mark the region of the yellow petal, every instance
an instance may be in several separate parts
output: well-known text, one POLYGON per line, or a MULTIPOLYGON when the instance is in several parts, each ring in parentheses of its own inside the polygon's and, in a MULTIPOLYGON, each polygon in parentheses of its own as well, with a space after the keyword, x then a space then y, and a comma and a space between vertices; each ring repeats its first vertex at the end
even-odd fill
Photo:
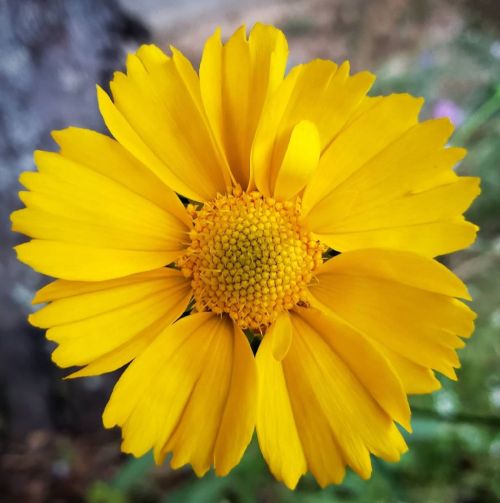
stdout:
POLYGON ((373 208, 413 192, 421 192, 424 187, 432 187, 448 183, 458 179, 452 168, 466 155, 464 149, 452 148, 443 148, 453 129, 449 121, 439 119, 417 124, 354 172, 348 178, 333 189, 331 193, 316 204, 308 214, 308 223, 312 229, 318 229, 327 224, 337 224, 354 215, 366 214, 373 208), (330 212, 327 221, 321 218, 325 212, 330 212))
POLYGON ((325 276, 325 282, 334 279, 328 275, 340 275, 369 277, 389 280, 420 289, 429 291, 452 297, 457 297, 472 300, 465 284, 451 271, 440 263, 411 252, 386 249, 368 249, 353 251, 336 256, 334 260, 325 261, 316 273, 321 277, 325 276))
POLYGON ((379 104, 384 98, 384 96, 369 96, 365 95, 361 100, 358 105, 355 109, 351 114, 349 118, 345 124, 343 129, 347 129, 360 117, 379 104))
POLYGON ((286 312, 281 313, 269 329, 266 335, 272 339, 273 343, 273 355, 277 361, 281 361, 286 355, 290 346, 292 338, 292 328, 290 319, 288 313, 286 312))
POLYGON ((171 58, 158 58, 157 49, 144 48, 136 55, 130 55, 127 62, 127 74, 116 73, 110 85, 114 104, 102 90, 98 91, 99 106, 107 126, 118 141, 136 157, 151 169, 167 185, 173 190, 195 200, 212 199, 219 192, 225 192, 231 181, 227 164, 210 130, 201 101, 198 77, 188 61, 175 49, 171 58), (143 63, 141 57, 148 63, 143 63))
MULTIPOLYGON (((333 433, 327 417, 321 411, 321 406, 314 389, 304 380, 303 369, 294 365, 289 365, 286 369, 286 384, 290 392, 290 401, 292 405, 295 423, 300 434, 300 439, 307 461, 307 468, 322 488, 330 484, 340 484, 345 476, 345 467, 347 463, 335 435, 333 433)), ((294 487, 289 484, 290 489, 294 487)))
MULTIPOLYGON (((256 357, 259 382, 259 404, 257 420, 257 432, 262 452, 273 474, 290 488, 294 488, 301 475, 309 469, 322 486, 332 483, 340 483, 344 475, 344 465, 349 465, 365 479, 371 474, 370 452, 385 459, 395 461, 407 448, 398 430, 390 418, 378 404, 366 387, 368 370, 361 371, 361 379, 357 374, 361 367, 357 364, 352 368, 343 360, 348 344, 355 339, 345 340, 345 348, 340 357, 333 345, 335 337, 342 337, 349 329, 345 325, 330 323, 324 317, 317 327, 318 312, 300 309, 298 313, 291 313, 293 337, 289 351, 283 361, 277 361, 273 354, 273 332, 265 335, 256 357)), ((381 376, 372 376, 380 385, 385 383, 405 401, 397 378, 382 357, 377 360, 376 353, 370 357, 367 367, 376 373, 381 371, 381 376)), ((379 389, 376 393, 378 400, 384 392, 388 398, 381 400, 387 408, 392 408, 396 402, 389 396, 390 392, 379 389)), ((369 389, 374 391, 377 384, 371 383, 369 389)), ((358 349, 364 345, 362 340, 358 345, 358 349)), ((338 350, 342 343, 335 343, 338 350)))
MULTIPOLYGON (((452 181, 457 178, 452 168, 465 154, 464 149, 443 149, 454 127, 448 121, 439 119, 427 121, 415 125, 395 141, 389 144, 334 187, 332 191, 310 209, 308 221, 312 228, 317 228, 322 225, 320 213, 328 207, 330 214, 330 223, 342 222, 346 218, 352 215, 364 213, 380 204, 389 201, 413 191, 424 183, 429 183, 433 186, 452 181)), ((377 102, 372 98, 370 109, 371 111, 377 102)), ((386 98, 379 97, 378 104, 386 98)))
POLYGON ((257 403, 257 396, 255 389, 257 378, 256 367, 253 354, 247 339, 239 327, 234 324, 234 339, 233 358, 230 384, 224 411, 220 424, 214 449, 214 465, 217 475, 222 476, 227 475, 232 468, 238 464, 244 452, 251 439, 255 426, 257 403))
MULTIPOLYGON (((330 240, 334 240, 337 233, 343 235, 361 233, 378 229, 387 230, 394 228, 396 233, 402 228, 439 222, 445 222, 463 213, 479 193, 479 179, 470 177, 459 177, 456 181, 417 193, 409 193, 395 200, 389 200, 363 213, 344 218, 336 223, 331 211, 323 211, 322 218, 322 225, 311 229, 318 235, 329 235, 330 240)), ((407 242, 403 249, 413 249, 413 242, 407 242)), ((374 246, 386 246, 385 242, 381 241, 370 244, 374 246)), ((345 251, 345 249, 336 248, 345 251)))
POLYGON ((384 356, 372 342, 361 334, 350 327, 338 317, 325 315, 313 309, 297 308, 297 313, 312 327, 323 334, 329 345, 350 369, 386 413, 409 431, 411 430, 410 423, 410 408, 401 381, 384 356))
POLYGON ((177 467, 186 463, 191 463, 196 473, 202 476, 214 462, 219 473, 226 473, 237 463, 252 435, 255 404, 251 392, 252 381, 255 377, 255 370, 250 349, 243 333, 226 318, 220 318, 210 313, 200 313, 183 318, 165 330, 129 367, 116 385, 103 416, 105 427, 122 426, 123 441, 122 449, 139 457, 153 447, 156 459, 159 463, 169 451, 173 451, 172 466, 177 467), (233 438, 227 439, 229 420, 235 432, 233 438))
POLYGON ((428 394, 441 388, 441 383, 435 376, 433 371, 426 367, 417 364, 384 346, 374 341, 372 342, 378 347, 380 352, 385 356, 399 377, 407 394, 428 394))
POLYGON ((92 283, 58 280, 41 290, 35 300, 39 302, 43 300, 51 303, 29 316, 29 320, 33 325, 43 328, 48 328, 47 338, 60 344, 53 354, 53 360, 62 367, 91 364, 89 368, 80 371, 78 375, 88 375, 98 369, 105 371, 114 370, 132 359, 164 328, 177 319, 187 306, 192 294, 189 281, 177 270, 163 268, 158 270, 134 275, 119 279, 92 283))
POLYGON ((140 162, 116 141, 109 137, 94 131, 72 127, 59 131, 53 131, 52 136, 61 148, 60 152, 62 156, 99 173, 122 185, 175 216, 188 227, 191 225, 191 220, 177 195, 171 190, 146 166, 140 162))
MULTIPOLYGON (((231 323, 226 319, 224 333, 218 333, 214 336, 208 332, 203 335, 211 337, 210 349, 205 352, 204 366, 186 404, 175 429, 162 448, 159 444, 155 451, 157 461, 162 461, 168 452, 172 452, 171 466, 176 469, 190 463, 198 476, 203 476, 209 469, 213 462, 214 457, 213 453, 219 427, 223 417, 225 400, 229 393, 229 386, 232 370, 231 352, 233 344, 231 323)), ((167 399, 164 406, 169 406, 167 399)))
POLYGON ((117 141, 122 145, 136 158, 143 164, 149 167, 162 182, 173 190, 185 195, 194 199, 202 199, 202 196, 191 190, 162 160, 158 155, 150 149, 147 143, 133 128, 105 91, 99 86, 97 86, 97 98, 99 110, 108 129, 117 141))
POLYGON ((430 257, 451 253, 466 248, 474 242, 479 228, 462 217, 457 217, 452 219, 431 223, 408 225, 386 229, 379 229, 356 232, 329 234, 315 234, 315 237, 334 249, 345 251, 378 247, 391 248, 397 250, 409 250, 430 257))
MULTIPOLYGON (((411 125, 410 119, 415 116, 415 102, 401 96, 391 96, 371 103, 367 110, 340 134, 320 161, 320 166, 327 161, 335 168, 324 175, 326 181, 319 185, 314 195, 314 179, 304 195, 305 222, 318 238, 340 251, 374 247, 389 247, 404 250, 411 250, 430 256, 447 253, 469 245, 475 237, 475 227, 464 222, 460 215, 466 210, 479 192, 478 179, 458 177, 452 169, 465 155, 465 149, 444 147, 453 130, 452 124, 444 118, 411 125), (368 120, 364 134, 384 141, 359 160, 357 153, 347 160, 341 173, 337 167, 349 148, 357 150, 355 134, 362 134, 361 122, 368 120), (380 132, 371 129, 370 121, 376 121, 385 102, 385 114, 401 115, 408 120, 399 124, 399 129, 392 129, 391 137, 385 137, 386 131, 380 132), (352 144, 343 144, 344 151, 338 151, 339 157, 334 158, 329 151, 352 131, 352 144), (403 98, 402 112, 391 108, 391 99, 395 103, 403 98), (394 141, 389 141, 395 134, 400 134, 394 141)), ((373 139, 363 140, 359 135, 358 142, 373 143, 373 139)))
MULTIPOLYGON (((180 220, 174 214, 159 207, 150 200, 136 193, 122 183, 92 169, 68 159, 57 153, 37 151, 34 156, 39 172, 24 172, 19 179, 23 185, 29 189, 29 193, 21 192, 21 198, 28 208, 32 206, 37 210, 94 225, 98 228, 108 226, 111 231, 115 229, 134 237, 136 241, 150 236, 159 241, 163 235, 160 248, 169 249, 165 241, 185 241, 186 231, 188 230, 187 219, 180 220), (132 236, 135 231, 139 236, 132 236)), ((147 249, 147 244, 138 242, 135 246, 139 249, 147 249)), ((176 249, 181 250, 184 246, 177 244, 176 249)), ((126 241, 126 235, 121 238, 126 241)), ((127 176, 124 170, 123 177, 127 176)))
MULTIPOLYGON (((94 376, 113 371, 122 367, 141 354, 171 321, 168 316, 158 320, 149 327, 115 349, 97 358, 85 366, 65 377, 67 379, 94 376)), ((186 303, 181 305, 186 308, 186 303)))
POLYGON ((349 64, 345 63, 339 67, 333 62, 320 60, 316 60, 294 68, 269 99, 264 109, 252 149, 252 168, 257 188, 266 195, 272 195, 274 191, 274 184, 285 155, 293 128, 300 122, 305 120, 313 123, 318 131, 321 149, 325 149, 340 131, 355 111, 375 78, 371 74, 365 72, 349 77, 349 64))
POLYGON ((312 301, 335 313, 363 334, 418 365, 437 370, 453 379, 455 375, 453 368, 459 365, 455 350, 462 345, 459 337, 468 337, 472 333, 474 313, 467 307, 452 296, 468 297, 467 292, 461 282, 437 262, 413 254, 386 250, 388 256, 384 257, 384 250, 360 250, 342 254, 327 262, 317 273, 318 282, 310 287, 312 301))
POLYGON ((277 479, 283 481, 290 489, 294 489, 300 478, 307 470, 307 463, 290 400, 289 391, 283 370, 282 363, 275 358, 273 348, 273 337, 265 335, 258 350, 256 358, 258 385, 257 393, 258 399, 256 429, 261 451, 272 473, 277 479))
POLYGON ((320 405, 318 413, 322 413, 326 416, 347 463, 364 478, 370 477, 371 469, 368 451, 388 461, 397 461, 401 453, 406 451, 406 444, 391 418, 380 406, 371 393, 364 385, 365 377, 359 377, 356 371, 359 365, 354 369, 348 365, 332 346, 332 340, 338 327, 329 323, 319 324, 310 322, 319 317, 319 313, 309 313, 306 319, 302 311, 292 315, 292 322, 294 329, 294 337, 289 353, 283 362, 286 376, 289 368, 300 369, 303 378, 313 391, 320 405))
MULTIPOLYGON (((186 246, 189 219, 176 196, 166 188, 152 189, 153 182, 136 169, 134 163, 128 159, 118 147, 115 151, 116 158, 112 153, 117 144, 107 144, 109 155, 102 154, 102 163, 109 163, 109 176, 104 168, 96 169, 97 159, 87 160, 72 160, 60 154, 45 152, 35 152, 35 158, 39 171, 22 173, 20 180, 30 191, 19 193, 27 208, 14 212, 11 216, 14 230, 36 239, 17 248, 19 258, 41 272, 64 279, 85 280, 102 280, 157 268, 170 263, 180 255, 186 246), (119 161, 122 172, 121 179, 116 170, 119 161), (138 177, 144 182, 137 182, 137 188, 132 187, 138 177), (159 203, 161 195, 165 196, 163 202, 159 203)), ((103 146, 102 139, 90 135, 70 132, 71 142, 75 142, 75 136, 85 138, 80 148, 87 146, 103 146)), ((76 156, 77 147, 71 143, 72 158, 76 156)))
MULTIPOLYGON (((135 223, 131 221, 129 234, 125 228, 128 215, 123 215, 123 219, 111 217, 107 219, 103 218, 99 220, 97 215, 98 211, 93 212, 94 216, 83 207, 70 204, 69 197, 67 206, 64 199, 34 192, 22 192, 20 196, 27 208, 11 213, 12 227, 14 231, 23 233, 33 238, 50 241, 76 244, 89 247, 117 249, 118 250, 159 251, 168 252, 175 257, 180 255, 187 240, 186 236, 187 232, 180 226, 172 225, 165 219, 158 221, 158 228, 138 227, 140 214, 134 216, 135 223), (161 225, 167 234, 162 235, 159 228, 161 225), (95 224, 91 223, 91 218, 95 218, 95 224), (69 211, 64 214, 65 206, 69 211)), ((100 210, 105 213, 104 205, 100 210)))
POLYGON ((148 72, 152 72, 164 65, 168 64, 170 58, 158 47, 152 44, 145 44, 140 46, 136 53, 137 56, 141 61, 148 72))
POLYGON ((256 376, 254 357, 249 344, 241 329, 228 323, 224 336, 213 340, 210 350, 206 356, 206 368, 197 382, 176 429, 161 451, 157 451, 157 458, 162 459, 169 450, 173 452, 171 466, 177 468, 187 463, 191 463, 196 474, 201 477, 213 464, 218 475, 226 475, 238 463, 251 439, 255 425, 256 397, 254 388, 256 376), (202 428, 198 426, 202 417, 204 424, 202 428))
POLYGON ((195 384, 201 374, 209 347, 217 328, 213 324, 214 316, 210 313, 202 313, 182 318, 162 332, 140 357, 136 358, 126 370, 117 383, 103 414, 104 427, 122 426, 122 449, 137 456, 144 454, 154 446, 162 448, 164 437, 168 437, 175 428, 195 384))
POLYGON ((210 124, 219 143, 223 148, 235 179, 245 190, 250 180, 250 150, 263 107, 269 94, 273 92, 283 78, 287 56, 287 44, 283 33, 274 27, 257 23, 251 31, 247 41, 245 25, 239 28, 225 44, 221 43, 219 30, 206 42, 200 65, 200 85, 202 98, 210 124))
MULTIPOLYGON (((134 303, 152 294, 168 289, 174 294, 181 293, 181 298, 189 293, 190 282, 179 271, 168 268, 162 268, 157 270, 136 274, 118 279, 99 282, 85 282, 57 280, 42 288, 35 297, 36 303, 47 302, 50 303, 29 316, 29 321, 40 328, 48 328, 87 319, 134 303)), ((170 298, 164 307, 167 314, 170 302, 170 298)))
POLYGON ((151 270, 172 262, 179 256, 179 252, 121 250, 108 248, 90 247, 76 244, 35 239, 15 247, 18 259, 29 265, 35 270, 44 274, 64 279, 80 281, 99 281, 126 276, 133 273, 151 270))
POLYGON ((293 129, 290 137, 290 141, 277 176, 275 191, 275 197, 282 199, 290 199, 301 191, 313 175, 319 160, 321 147, 318 132, 314 124, 309 121, 300 121, 293 129))
POLYGON ((386 97, 376 103, 337 135, 328 146, 321 156, 320 162, 313 178, 304 191, 303 202, 304 211, 308 212, 337 186, 345 180, 373 157, 378 154, 417 123, 417 117, 424 100, 401 94, 386 97))

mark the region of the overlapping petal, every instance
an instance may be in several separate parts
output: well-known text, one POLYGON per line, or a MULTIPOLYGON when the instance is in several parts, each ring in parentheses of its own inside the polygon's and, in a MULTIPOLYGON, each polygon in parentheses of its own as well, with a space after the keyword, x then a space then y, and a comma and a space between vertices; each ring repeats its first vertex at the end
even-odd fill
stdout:
POLYGON ((309 469, 321 486, 340 482, 344 475, 346 465, 351 466, 363 478, 369 477, 371 472, 370 452, 391 462, 397 460, 406 449, 406 445, 393 420, 398 420, 408 427, 409 409, 400 380, 385 358, 375 351, 368 340, 362 337, 346 324, 313 309, 299 309, 291 315, 293 335, 288 353, 282 361, 278 361, 273 354, 273 333, 265 335, 257 354, 259 406, 256 425, 261 450, 273 474, 293 489, 301 476, 309 469), (351 347, 355 347, 367 360, 356 359, 351 347))
POLYGON ((172 57, 167 56, 155 46, 141 46, 137 53, 127 58, 127 74, 116 72, 110 85, 113 101, 102 89, 98 89, 99 108, 106 124, 113 135, 126 149, 147 166, 172 190, 196 201, 211 200, 218 192, 224 193, 231 184, 231 175, 224 155, 211 130, 202 102, 198 76, 188 60, 178 51, 172 48, 172 57))
MULTIPOLYGON (((299 141, 300 151, 294 144, 300 136, 298 130, 305 121, 316 128, 321 152, 325 150, 342 129, 360 104, 374 80, 374 76, 367 72, 362 72, 349 77, 349 63, 344 63, 339 67, 331 61, 317 60, 293 68, 282 83, 270 97, 263 111, 252 149, 252 170, 256 188, 267 196, 274 195, 277 181, 281 170, 286 171, 280 175, 286 179, 291 155, 298 156, 297 163, 303 170, 303 187, 307 181, 312 180, 317 169, 318 155, 315 140, 311 142, 299 141)), ((292 172, 294 179, 297 174, 292 172)))
POLYGON ((29 191, 19 193, 27 208, 12 213, 13 229, 35 239, 16 248, 20 259, 42 273, 68 280, 104 280, 158 268, 174 261, 186 246, 189 220, 178 198, 143 166, 132 159, 116 142, 96 133, 74 129, 56 134, 63 147, 62 153, 36 152, 34 156, 39 172, 24 172, 19 180, 29 191), (81 141, 78 148, 72 144, 81 141))
POLYGON ((235 179, 245 190, 250 182, 250 152, 262 110, 268 98, 278 87, 284 76, 288 51, 286 39, 281 31, 271 26, 258 23, 252 28, 247 40, 245 25, 238 30, 222 45, 219 29, 206 42, 200 65, 200 84, 202 98, 210 124, 218 141, 222 146, 235 179))
POLYGON ((479 179, 470 177, 458 177, 452 169, 465 154, 463 149, 443 147, 454 129, 449 121, 444 119, 415 123, 421 101, 402 95, 393 95, 381 99, 343 130, 322 156, 314 178, 305 190, 303 201, 307 224, 319 239, 338 251, 377 247, 387 247, 403 250, 409 250, 431 256, 447 253, 466 247, 474 240, 477 228, 461 216, 479 193, 479 179))
POLYGON ((171 190, 167 188, 151 170, 148 166, 143 164, 131 155, 121 144, 109 137, 91 130, 73 127, 62 130, 52 132, 52 136, 60 148, 60 153, 64 157, 89 168, 119 183, 173 215, 187 226, 191 226, 191 219, 186 211, 184 206, 178 196, 171 190))
POLYGON ((30 316, 29 320, 33 325, 47 329, 47 338, 58 343, 57 349, 53 353, 52 358, 60 367, 80 366, 87 365, 84 369, 74 373, 72 377, 98 374, 114 370, 129 362, 143 351, 163 329, 172 323, 184 312, 192 295, 190 283, 180 272, 172 269, 163 268, 118 279, 99 282, 86 282, 58 280, 41 289, 34 298, 34 303, 48 302, 49 304, 30 316))
POLYGON ((456 379, 455 370, 460 364, 455 350, 464 346, 462 338, 469 337, 473 330, 475 314, 455 297, 470 298, 465 287, 455 275, 437 262, 416 254, 392 250, 374 249, 346 252, 326 262, 317 272, 317 283, 310 287, 313 303, 334 313, 375 342, 401 376, 408 392, 429 388, 436 389, 436 383, 428 370, 436 370, 452 379, 456 379), (416 376, 425 376, 422 384, 415 380, 416 376))
POLYGON ((256 400, 254 385, 256 378, 255 364, 250 347, 242 331, 226 317, 218 317, 212 313, 198 313, 183 318, 162 332, 153 342, 127 369, 117 384, 104 413, 103 419, 106 427, 122 426, 123 450, 139 456, 154 447, 155 459, 159 462, 170 452, 174 453, 170 464, 175 468, 190 463, 200 477, 213 465, 218 475, 225 475, 237 464, 250 440, 254 428, 256 400))

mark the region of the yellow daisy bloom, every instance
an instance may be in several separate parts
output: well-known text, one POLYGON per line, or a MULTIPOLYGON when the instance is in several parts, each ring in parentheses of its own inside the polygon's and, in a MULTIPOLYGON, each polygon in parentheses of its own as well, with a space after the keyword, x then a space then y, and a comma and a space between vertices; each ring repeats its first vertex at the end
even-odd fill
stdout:
POLYGON ((418 122, 423 100, 406 94, 366 97, 375 77, 367 72, 349 75, 349 65, 319 59, 293 68, 285 75, 288 45, 281 30, 257 23, 248 36, 243 26, 223 45, 219 30, 205 44, 198 74, 182 54, 172 47, 170 57, 153 45, 145 45, 127 58, 127 72, 114 74, 110 96, 98 88, 99 109, 113 138, 76 127, 53 133, 61 151, 35 153, 38 172, 23 172, 21 199, 27 207, 12 214, 13 228, 33 239, 17 247, 18 258, 39 272, 58 278, 38 292, 33 302, 48 304, 29 317, 32 324, 47 329, 47 338, 59 344, 52 357, 60 367, 83 366, 71 377, 95 375, 115 370, 131 362, 117 383, 103 415, 105 427, 121 426, 124 451, 139 456, 152 449, 158 464, 170 453, 173 468, 190 463, 199 477, 213 466, 218 475, 226 475, 239 461, 255 429, 262 452, 274 476, 293 489, 302 475, 310 471, 321 486, 342 481, 347 465, 365 479, 371 476, 370 454, 392 462, 408 449, 396 423, 410 431, 409 393, 431 393, 440 387, 434 371, 456 380, 457 350, 473 330, 474 313, 457 298, 471 299, 464 284, 433 257, 464 248, 473 242, 477 228, 461 216, 479 192, 477 178, 457 176, 453 168, 466 151, 445 145, 454 128, 447 119, 418 122), (248 340, 261 341, 255 357, 248 340))

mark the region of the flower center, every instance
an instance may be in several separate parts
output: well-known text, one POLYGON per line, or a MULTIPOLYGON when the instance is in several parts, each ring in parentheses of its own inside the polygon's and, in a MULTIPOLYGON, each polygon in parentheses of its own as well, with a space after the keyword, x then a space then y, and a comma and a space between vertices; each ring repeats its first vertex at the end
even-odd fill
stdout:
POLYGON ((322 261, 322 246, 299 224, 299 209, 294 203, 276 201, 257 192, 246 193, 236 188, 232 194, 218 196, 198 210, 193 210, 193 228, 190 233, 191 243, 186 254, 178 263, 187 277, 191 277, 197 310, 208 310, 218 313, 226 313, 244 329, 248 328, 262 331, 275 320, 280 312, 291 309, 298 303, 307 299, 307 288, 315 269, 322 261))

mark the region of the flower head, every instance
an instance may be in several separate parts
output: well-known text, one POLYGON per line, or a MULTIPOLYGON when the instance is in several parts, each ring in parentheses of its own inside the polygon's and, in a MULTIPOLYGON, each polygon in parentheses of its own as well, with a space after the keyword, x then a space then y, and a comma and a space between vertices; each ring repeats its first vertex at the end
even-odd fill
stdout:
POLYGON ((103 415, 105 427, 121 426, 124 451, 139 456, 152 449, 158 463, 170 452, 173 468, 189 463, 199 476, 213 466, 219 476, 228 473, 239 461, 256 428, 261 450, 273 474, 292 489, 308 470, 322 486, 341 482, 347 465, 365 479, 371 474, 370 454, 395 462, 407 448, 396 423, 411 429, 407 394, 430 392, 440 387, 435 371, 453 379, 459 362, 455 351, 472 332, 474 313, 457 298, 470 299, 464 284, 433 257, 464 248, 474 240, 476 227, 461 216, 478 193, 478 179, 458 176, 452 169, 466 151, 446 145, 453 128, 447 119, 418 122, 422 100, 405 94, 366 97, 375 77, 368 72, 349 75, 349 65, 317 60, 294 68, 285 76, 287 44, 281 31, 258 23, 247 36, 242 27, 223 45, 218 31, 206 42, 198 74, 176 48, 169 57, 153 45, 145 45, 127 59, 127 73, 116 73, 111 84, 112 98, 98 88, 99 108, 112 137, 74 127, 53 133, 61 151, 35 153, 38 171, 21 175, 23 208, 12 215, 14 229, 33 239, 17 247, 19 259, 56 280, 39 291, 33 302, 48 304, 29 317, 32 324, 47 329, 47 338, 59 344, 52 357, 60 367, 83 366, 72 377, 95 375, 129 365, 117 383, 103 415), (247 336, 261 341, 255 357, 247 336))

